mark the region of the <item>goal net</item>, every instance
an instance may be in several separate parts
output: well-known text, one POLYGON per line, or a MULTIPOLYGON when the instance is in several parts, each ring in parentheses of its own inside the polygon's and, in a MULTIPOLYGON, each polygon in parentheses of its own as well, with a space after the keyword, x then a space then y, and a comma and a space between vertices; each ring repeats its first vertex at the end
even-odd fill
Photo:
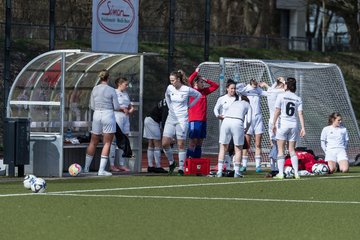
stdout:
MULTIPOLYGON (((314 151, 315 155, 324 155, 320 143, 320 137, 322 129, 327 125, 329 115, 333 112, 341 112, 343 119, 343 124, 347 129, 350 137, 348 152, 350 160, 354 160, 359 151, 360 141, 359 129, 341 71, 337 65, 331 64, 307 62, 274 61, 220 58, 220 62, 205 62, 200 65, 200 74, 204 77, 220 83, 220 87, 216 92, 208 96, 208 128, 207 137, 204 143, 203 153, 218 154, 219 121, 215 117, 213 111, 214 106, 219 96, 225 94, 225 87, 226 81, 230 78, 238 82, 247 83, 253 78, 259 81, 266 82, 270 87, 278 76, 293 77, 297 80, 297 89, 296 94, 302 98, 303 102, 306 136, 297 143, 297 147, 305 147, 314 151)), ((264 127, 265 131, 262 140, 262 162, 268 161, 268 154, 270 150, 270 144, 268 130, 268 126, 269 114, 266 97, 261 97, 261 109, 263 116, 264 127)), ((254 153, 254 143, 252 140, 251 147, 251 152, 254 153)), ((254 161, 253 154, 250 153, 250 160, 254 161)))

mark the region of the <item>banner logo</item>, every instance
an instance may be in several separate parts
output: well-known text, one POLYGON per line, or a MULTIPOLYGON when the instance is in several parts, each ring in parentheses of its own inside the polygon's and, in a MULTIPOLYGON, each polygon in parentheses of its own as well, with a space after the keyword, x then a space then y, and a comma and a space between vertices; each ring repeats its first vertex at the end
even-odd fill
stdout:
POLYGON ((98 4, 96 13, 98 22, 101 28, 110 33, 115 34, 120 34, 125 32, 129 30, 132 26, 136 18, 135 14, 135 10, 133 5, 130 0, 101 0, 98 4))

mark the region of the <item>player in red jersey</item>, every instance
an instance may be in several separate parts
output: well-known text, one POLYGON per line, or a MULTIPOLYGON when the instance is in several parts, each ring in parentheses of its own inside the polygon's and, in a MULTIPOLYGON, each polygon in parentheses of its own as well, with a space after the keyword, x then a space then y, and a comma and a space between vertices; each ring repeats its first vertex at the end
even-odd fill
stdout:
MULTIPOLYGON (((201 97, 197 103, 193 107, 188 110, 189 118, 189 145, 187 151, 187 157, 200 158, 202 153, 202 145, 203 141, 206 137, 207 123, 207 95, 217 90, 219 86, 218 84, 208 79, 203 78, 199 73, 200 68, 196 68, 195 72, 191 74, 189 78, 189 82, 192 87, 201 93, 201 97)), ((193 97, 190 97, 190 104, 193 100, 193 97)))

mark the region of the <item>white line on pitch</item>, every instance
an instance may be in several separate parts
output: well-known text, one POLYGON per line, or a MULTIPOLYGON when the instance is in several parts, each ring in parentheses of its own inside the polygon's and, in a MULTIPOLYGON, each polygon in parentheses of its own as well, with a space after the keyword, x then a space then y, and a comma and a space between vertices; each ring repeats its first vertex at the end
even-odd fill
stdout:
POLYGON ((118 198, 128 198, 151 199, 171 199, 194 200, 203 200, 236 201, 247 201, 270 202, 276 202, 299 203, 304 203, 337 204, 360 204, 360 202, 358 201, 331 201, 323 200, 325 201, 319 200, 303 200, 281 199, 269 199, 247 198, 237 198, 209 197, 192 197, 170 196, 152 196, 130 195, 102 195, 80 194, 70 194, 51 193, 46 195, 63 196, 86 197, 95 197, 118 198))
POLYGON ((328 177, 312 178, 302 178, 299 180, 290 179, 278 180, 268 179, 264 180, 246 181, 224 182, 216 183, 200 183, 190 184, 168 185, 149 186, 133 187, 116 188, 98 189, 75 190, 65 191, 51 192, 40 194, 29 193, 7 194, 0 194, 0 197, 10 197, 34 195, 58 194, 80 193, 93 192, 116 191, 136 190, 149 189, 157 189, 172 188, 189 187, 208 186, 231 185, 238 184, 261 183, 266 183, 281 182, 296 181, 300 181, 328 179, 351 178, 359 178, 360 176, 351 176, 338 176, 334 177, 332 176, 328 177))
MULTIPOLYGON (((114 191, 139 190, 146 189, 156 189, 171 188, 190 187, 207 186, 228 185, 240 184, 259 183, 283 182, 288 181, 300 181, 298 180, 293 179, 277 180, 268 179, 266 180, 244 181, 227 182, 215 183, 200 183, 190 184, 168 185, 151 186, 133 187, 115 188, 103 189, 99 189, 77 190, 63 191, 55 192, 51 192, 55 194, 60 194, 65 193, 63 194, 72 193, 80 193, 93 192, 114 191)), ((324 179, 345 178, 359 178, 360 176, 339 176, 335 177, 327 177, 315 178, 318 179, 324 179)), ((314 179, 308 178, 303 178, 299 180, 301 181, 308 180, 312 180, 314 179)))

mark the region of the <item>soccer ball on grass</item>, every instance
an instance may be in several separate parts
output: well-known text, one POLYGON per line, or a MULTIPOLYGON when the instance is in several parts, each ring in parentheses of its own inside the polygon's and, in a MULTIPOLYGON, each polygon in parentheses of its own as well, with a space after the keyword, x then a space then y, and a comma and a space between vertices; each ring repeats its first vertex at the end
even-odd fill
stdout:
POLYGON ((35 182, 36 176, 34 175, 28 174, 30 175, 26 175, 24 178, 23 184, 24 188, 29 189, 31 189, 31 185, 35 182))
POLYGON ((68 169, 69 174, 72 176, 76 176, 80 174, 82 170, 82 168, 79 164, 75 163, 71 165, 70 165, 68 169))
POLYGON ((46 190, 46 183, 44 179, 40 178, 36 178, 34 182, 32 183, 31 188, 32 192, 37 193, 44 193, 46 190))
POLYGON ((294 176, 294 170, 292 166, 286 166, 284 169, 284 177, 287 178, 293 178, 294 176))
POLYGON ((315 163, 312 167, 312 172, 316 175, 324 175, 329 173, 329 168, 326 164, 322 163, 315 163))

